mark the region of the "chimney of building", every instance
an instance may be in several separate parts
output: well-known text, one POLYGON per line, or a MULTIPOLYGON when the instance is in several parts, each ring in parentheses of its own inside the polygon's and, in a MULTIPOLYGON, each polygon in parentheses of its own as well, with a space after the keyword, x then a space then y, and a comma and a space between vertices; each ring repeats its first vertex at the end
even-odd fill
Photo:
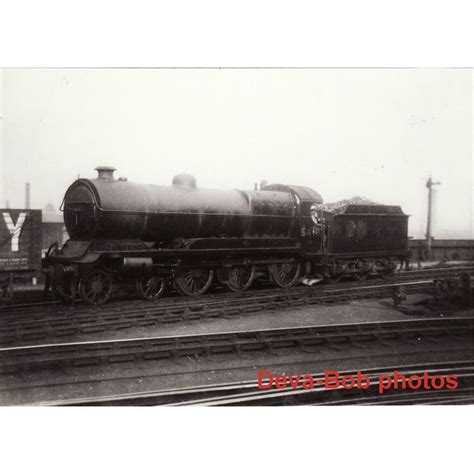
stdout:
POLYGON ((116 169, 114 167, 104 166, 99 166, 94 169, 98 172, 98 174, 97 178, 99 179, 110 180, 114 180, 114 178, 113 174, 116 169))
POLYGON ((26 209, 30 209, 30 183, 26 182, 25 185, 25 207, 26 209))

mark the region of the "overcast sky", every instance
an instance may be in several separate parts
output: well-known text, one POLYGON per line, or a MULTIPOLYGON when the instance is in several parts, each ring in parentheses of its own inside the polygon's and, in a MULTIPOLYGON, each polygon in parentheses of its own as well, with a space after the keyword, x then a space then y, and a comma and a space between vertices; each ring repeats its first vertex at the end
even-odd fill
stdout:
POLYGON ((410 235, 419 238, 425 233, 427 197, 426 180, 431 175, 443 184, 436 189, 433 235, 438 238, 473 238, 472 152, 473 148, 473 74, 471 70, 378 69, 184 69, 7 69, 0 73, 1 89, 0 106, 3 128, 0 132, 1 152, 0 208, 9 200, 11 207, 24 207, 24 182, 31 182, 32 206, 43 208, 49 200, 58 208, 68 185, 77 177, 95 177, 96 165, 111 165, 117 168, 116 174, 138 182, 169 185, 175 173, 186 172, 195 175, 199 187, 252 189, 254 182, 261 180, 314 187, 329 202, 358 195, 386 204, 400 204, 410 216, 410 235))

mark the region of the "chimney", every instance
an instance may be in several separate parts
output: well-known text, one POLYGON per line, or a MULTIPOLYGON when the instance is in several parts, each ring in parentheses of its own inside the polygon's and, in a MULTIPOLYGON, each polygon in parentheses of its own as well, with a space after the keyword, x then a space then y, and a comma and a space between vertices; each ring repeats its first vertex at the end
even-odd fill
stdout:
POLYGON ((6 200, 6 208, 9 209, 10 208, 10 204, 9 200, 6 200))
POLYGON ((98 172, 98 174, 97 178, 99 179, 110 180, 114 180, 114 178, 113 174, 116 169, 114 167, 104 166, 99 166, 94 169, 98 172))
POLYGON ((25 207, 26 209, 30 209, 30 183, 26 182, 25 185, 25 207))

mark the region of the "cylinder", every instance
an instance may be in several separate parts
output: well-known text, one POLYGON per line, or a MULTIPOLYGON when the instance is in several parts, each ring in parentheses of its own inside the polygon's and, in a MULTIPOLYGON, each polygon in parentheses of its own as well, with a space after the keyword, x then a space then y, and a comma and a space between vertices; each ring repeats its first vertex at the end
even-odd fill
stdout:
POLYGON ((153 262, 151 258, 130 258, 128 257, 123 259, 123 265, 125 270, 133 271, 137 271, 151 268, 153 264, 153 262))

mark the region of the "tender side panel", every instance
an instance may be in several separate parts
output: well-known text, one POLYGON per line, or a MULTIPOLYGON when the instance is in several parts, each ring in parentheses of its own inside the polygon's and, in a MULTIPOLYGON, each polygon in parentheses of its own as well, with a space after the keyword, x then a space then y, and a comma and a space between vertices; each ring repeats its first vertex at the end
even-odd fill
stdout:
POLYGON ((402 215, 382 215, 342 214, 334 217, 330 232, 330 236, 329 253, 336 253, 380 252, 384 251, 389 252, 397 251, 406 252, 408 243, 407 232, 408 216, 402 215))

